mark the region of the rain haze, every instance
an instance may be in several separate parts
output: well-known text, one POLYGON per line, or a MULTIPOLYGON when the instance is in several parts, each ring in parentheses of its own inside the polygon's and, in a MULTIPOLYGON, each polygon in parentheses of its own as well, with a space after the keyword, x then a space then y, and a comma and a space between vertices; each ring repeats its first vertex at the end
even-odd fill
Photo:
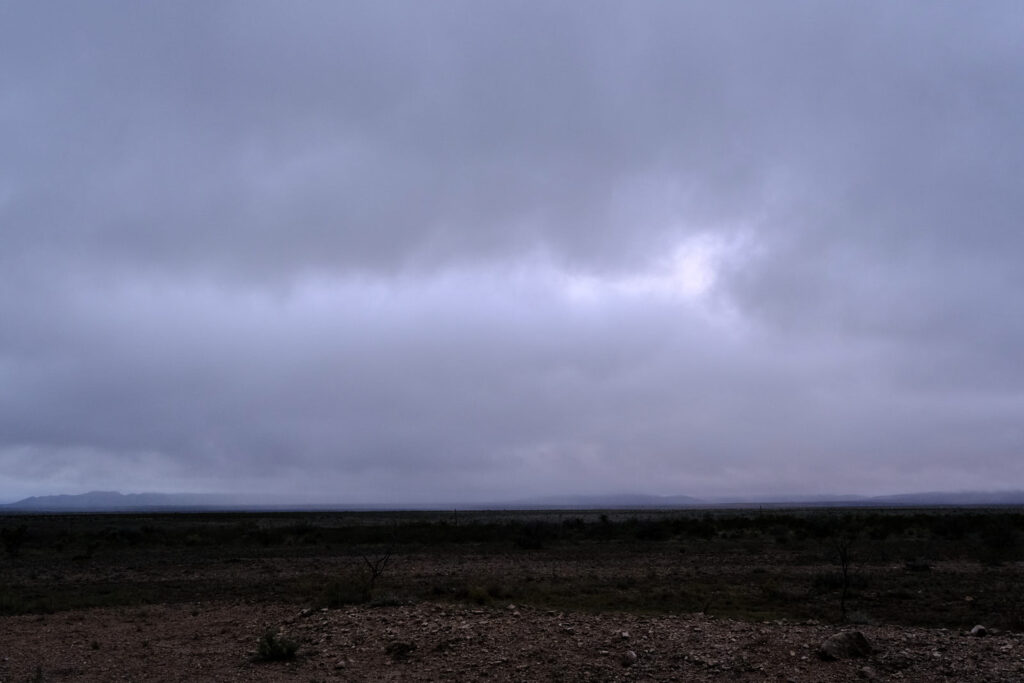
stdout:
POLYGON ((256 2, 5 2, 0 8, 0 500, 92 490, 281 494, 350 503, 506 500, 560 494, 763 496, 1011 489, 1024 487, 1024 9, 1020 2, 256 2))

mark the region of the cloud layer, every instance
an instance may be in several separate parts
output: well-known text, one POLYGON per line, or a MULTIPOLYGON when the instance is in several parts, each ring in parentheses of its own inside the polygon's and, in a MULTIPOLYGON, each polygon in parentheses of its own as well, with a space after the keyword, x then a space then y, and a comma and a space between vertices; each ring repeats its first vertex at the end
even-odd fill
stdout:
POLYGON ((186 3, 150 8, 98 2, 78 7, 16 2, 0 9, 0 473, 0 498, 94 488, 302 493, 354 502, 477 500, 559 492, 639 491, 690 495, 858 492, 1020 487, 1024 481, 1024 316, 1020 315, 1024 155, 1024 10, 1010 2, 977 6, 814 3, 343 3, 186 3))

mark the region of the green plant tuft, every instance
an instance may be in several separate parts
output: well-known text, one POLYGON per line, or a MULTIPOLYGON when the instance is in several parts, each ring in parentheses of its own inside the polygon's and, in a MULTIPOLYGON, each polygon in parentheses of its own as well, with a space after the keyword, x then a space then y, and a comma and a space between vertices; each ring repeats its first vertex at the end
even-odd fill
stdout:
POLYGON ((260 660, 265 661, 282 661, 294 659, 298 649, 297 643, 280 635, 272 629, 268 629, 264 634, 260 640, 257 649, 257 655, 260 660))

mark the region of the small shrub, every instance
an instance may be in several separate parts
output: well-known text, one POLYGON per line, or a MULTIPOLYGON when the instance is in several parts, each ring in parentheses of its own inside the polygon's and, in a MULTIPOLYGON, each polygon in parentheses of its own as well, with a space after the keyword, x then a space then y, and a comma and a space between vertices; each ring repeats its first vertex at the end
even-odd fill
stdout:
POLYGON ((260 660, 265 661, 283 661, 290 660, 295 658, 298 647, 297 643, 280 635, 272 629, 268 629, 259 641, 257 649, 257 655, 260 660))
POLYGON ((430 592, 432 596, 436 597, 447 596, 458 592, 456 588, 445 583, 436 583, 431 586, 430 592))
POLYGON ((484 587, 475 585, 467 588, 466 595, 467 599, 480 605, 490 604, 492 602, 492 598, 488 591, 484 587))

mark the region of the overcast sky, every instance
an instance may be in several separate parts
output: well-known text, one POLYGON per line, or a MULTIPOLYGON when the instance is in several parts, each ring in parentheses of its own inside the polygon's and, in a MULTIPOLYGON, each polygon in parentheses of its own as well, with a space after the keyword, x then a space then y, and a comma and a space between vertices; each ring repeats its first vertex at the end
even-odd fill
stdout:
POLYGON ((0 499, 91 490, 298 493, 345 502, 469 501, 565 493, 636 492, 700 496, 894 492, 1024 488, 1024 3, 1008 2, 454 2, 102 2, 15 1, 0 3, 0 499))

